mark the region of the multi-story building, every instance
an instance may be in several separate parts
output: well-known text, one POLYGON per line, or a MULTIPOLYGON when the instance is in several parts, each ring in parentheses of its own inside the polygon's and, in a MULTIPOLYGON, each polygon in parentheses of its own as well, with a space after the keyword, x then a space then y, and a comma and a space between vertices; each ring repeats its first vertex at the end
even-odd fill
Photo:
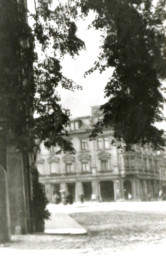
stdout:
POLYGON ((121 148, 114 138, 112 129, 105 129, 102 134, 99 134, 95 140, 90 140, 89 137, 96 122, 100 118, 101 114, 98 110, 98 107, 92 107, 92 115, 73 119, 70 123, 68 130, 70 135, 69 138, 72 142, 76 152, 75 154, 68 153, 62 154, 56 154, 56 148, 52 147, 48 151, 42 143, 40 152, 38 155, 37 164, 40 175, 40 182, 44 184, 47 197, 52 202, 54 193, 61 191, 66 191, 71 193, 75 201, 79 200, 81 194, 84 194, 85 200, 90 200, 93 193, 98 201, 108 201, 124 199, 125 200, 145 200, 157 198, 160 190, 166 188, 166 158, 158 152, 154 152, 149 145, 143 148, 136 145, 134 145, 131 151, 126 152, 121 148))

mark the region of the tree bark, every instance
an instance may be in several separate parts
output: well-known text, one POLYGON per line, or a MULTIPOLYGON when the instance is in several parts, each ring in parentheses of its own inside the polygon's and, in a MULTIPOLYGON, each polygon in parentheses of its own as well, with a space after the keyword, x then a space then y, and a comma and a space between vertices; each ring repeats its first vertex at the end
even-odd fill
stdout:
POLYGON ((10 240, 10 220, 9 209, 8 190, 7 171, 6 168, 6 145, 5 132, 1 126, 0 135, 0 243, 7 242, 10 240))

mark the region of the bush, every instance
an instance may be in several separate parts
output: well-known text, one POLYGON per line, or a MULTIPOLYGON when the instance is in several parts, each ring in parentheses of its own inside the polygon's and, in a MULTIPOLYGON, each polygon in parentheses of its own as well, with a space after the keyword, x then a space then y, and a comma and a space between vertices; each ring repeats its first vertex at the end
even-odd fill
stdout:
POLYGON ((49 219, 50 214, 46 207, 48 203, 48 201, 46 197, 44 189, 42 185, 39 181, 39 174, 36 167, 32 167, 31 171, 32 177, 32 205, 33 219, 33 223, 35 231, 36 232, 43 232, 44 230, 44 221, 45 219, 49 219))

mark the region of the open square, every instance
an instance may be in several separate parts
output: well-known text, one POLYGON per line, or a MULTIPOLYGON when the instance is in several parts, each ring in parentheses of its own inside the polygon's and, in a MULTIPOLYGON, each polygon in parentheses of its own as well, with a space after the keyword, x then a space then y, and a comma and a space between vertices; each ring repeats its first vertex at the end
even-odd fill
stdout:
POLYGON ((48 251, 50 255, 71 255, 111 255, 130 255, 130 253, 145 255, 148 253, 155 256, 156 251, 160 252, 160 255, 164 255, 166 247, 166 202, 162 201, 163 202, 134 202, 98 203, 78 204, 63 206, 65 205, 48 205, 51 212, 58 216, 60 213, 67 214, 77 221, 81 226, 87 230, 87 234, 79 235, 64 235, 60 234, 56 235, 50 235, 37 233, 32 235, 14 235, 11 243, 5 245, 5 249, 1 247, 0 251, 7 252, 15 252, 20 253, 23 251, 37 256, 40 251, 40 256, 48 251))

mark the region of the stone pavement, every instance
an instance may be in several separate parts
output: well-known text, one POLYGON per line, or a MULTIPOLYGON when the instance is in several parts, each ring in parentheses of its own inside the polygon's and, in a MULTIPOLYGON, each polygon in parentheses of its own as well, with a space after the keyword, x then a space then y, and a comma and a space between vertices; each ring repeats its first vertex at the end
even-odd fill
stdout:
MULTIPOLYGON (((70 233, 60 233, 53 236, 53 233, 47 234, 48 233, 42 234, 41 233, 25 235, 14 235, 11 243, 2 245, 0 247, 0 255, 5 256, 24 256, 44 256, 48 254, 50 256, 70 256, 68 255, 77 256, 83 255, 92 256, 141 256, 157 256, 155 255, 166 256, 166 201, 161 202, 131 202, 95 203, 91 203, 68 205, 49 205, 48 207, 52 213, 52 219, 55 229, 62 228, 62 221, 64 230, 69 230, 73 224, 72 220, 68 214, 71 214, 73 218, 79 222, 84 227, 88 230, 87 236, 83 234, 79 235, 70 235, 70 233), (58 222, 54 220, 59 213, 59 218, 58 222), (59 221, 62 215, 63 220, 59 221), (67 220, 65 225, 64 218, 67 220), (72 225, 69 227, 69 223, 72 225)), ((52 223, 46 223, 46 228, 52 227, 52 223)))
POLYGON ((154 256, 158 255, 162 256, 166 256, 166 244, 160 243, 156 245, 155 244, 150 246, 146 245, 142 246, 143 245, 138 245, 133 248, 118 249, 116 250, 109 248, 104 248, 101 250, 97 251, 90 248, 82 249, 51 249, 43 249, 45 250, 37 249, 30 250, 28 249, 23 249, 25 250, 20 249, 0 248, 0 255, 5 256, 23 256, 21 255, 27 256, 31 255, 32 256, 43 256, 47 255, 52 256, 84 256, 82 255, 91 256, 142 256, 149 256, 147 255, 154 256))
POLYGON ((50 219, 45 221, 45 233, 48 234, 79 234, 86 234, 87 232, 85 228, 84 228, 79 224, 71 217, 68 214, 64 213, 60 212, 62 213, 51 213, 51 215, 50 219))
POLYGON ((161 212, 166 213, 166 201, 160 201, 140 202, 135 202, 131 201, 125 202, 109 202, 107 203, 103 202, 97 203, 99 202, 86 202, 83 204, 79 203, 75 203, 72 205, 65 205, 61 204, 57 205, 53 204, 49 204, 47 207, 50 212, 55 213, 64 213, 69 214, 79 212, 91 212, 96 211, 94 212, 111 211, 121 211, 140 212, 161 212))
POLYGON ((82 204, 80 203, 76 203, 72 205, 65 205, 61 204, 57 205, 53 204, 49 204, 47 208, 50 211, 51 215, 50 219, 45 221, 45 233, 48 234, 77 234, 79 235, 88 233, 86 229, 76 222, 76 220, 72 218, 69 214, 79 212, 84 212, 95 211, 93 212, 102 211, 111 211, 115 210, 122 211, 150 212, 161 212, 166 213, 166 202, 164 201, 157 201, 155 202, 120 202, 104 203, 100 203, 96 202, 92 203, 91 202, 82 204))

